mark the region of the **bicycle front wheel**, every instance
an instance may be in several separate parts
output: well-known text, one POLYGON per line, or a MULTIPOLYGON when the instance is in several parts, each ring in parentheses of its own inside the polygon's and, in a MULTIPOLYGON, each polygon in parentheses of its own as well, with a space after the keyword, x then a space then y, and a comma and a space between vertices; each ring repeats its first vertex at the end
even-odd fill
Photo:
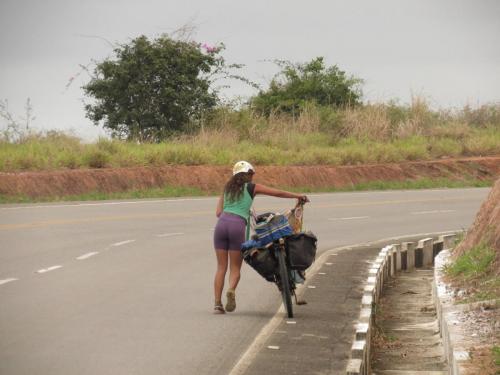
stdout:
POLYGON ((284 255, 284 252, 280 249, 278 251, 279 269, 280 273, 281 291, 284 305, 287 311, 288 318, 293 318, 293 308, 292 303, 290 283, 289 278, 289 274, 284 255))

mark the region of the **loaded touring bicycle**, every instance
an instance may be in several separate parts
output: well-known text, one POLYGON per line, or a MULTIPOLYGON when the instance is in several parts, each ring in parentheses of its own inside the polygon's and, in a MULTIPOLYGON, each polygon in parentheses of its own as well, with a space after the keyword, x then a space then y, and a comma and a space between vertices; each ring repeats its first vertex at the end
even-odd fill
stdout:
POLYGON ((302 232, 302 225, 304 201, 299 200, 296 206, 284 214, 278 213, 266 213, 255 217, 254 233, 250 240, 242 244, 242 253, 244 261, 268 281, 276 284, 282 295, 284 305, 289 318, 293 317, 292 295, 294 296, 296 304, 301 304, 295 293, 296 284, 305 282, 305 271, 315 261, 317 238, 310 232, 302 232))

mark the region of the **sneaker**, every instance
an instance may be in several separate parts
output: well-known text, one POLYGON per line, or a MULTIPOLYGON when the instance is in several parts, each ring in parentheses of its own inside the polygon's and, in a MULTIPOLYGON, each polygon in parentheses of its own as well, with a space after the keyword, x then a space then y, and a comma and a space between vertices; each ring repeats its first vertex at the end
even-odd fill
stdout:
POLYGON ((214 314, 225 314, 225 311, 223 306, 220 302, 220 304, 215 304, 214 309, 214 314))
POLYGON ((226 311, 231 312, 232 312, 235 310, 236 306, 235 294, 235 290, 231 289, 229 289, 226 294, 227 300, 226 306, 225 307, 226 311))

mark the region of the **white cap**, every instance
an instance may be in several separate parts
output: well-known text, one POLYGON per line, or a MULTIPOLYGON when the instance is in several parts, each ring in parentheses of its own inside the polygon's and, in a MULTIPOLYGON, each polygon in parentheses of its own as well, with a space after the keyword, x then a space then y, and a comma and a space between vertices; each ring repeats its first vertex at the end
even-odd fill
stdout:
POLYGON ((233 175, 235 175, 238 173, 242 173, 242 172, 246 173, 250 171, 255 171, 255 170, 251 164, 245 161, 238 161, 233 167, 233 175))

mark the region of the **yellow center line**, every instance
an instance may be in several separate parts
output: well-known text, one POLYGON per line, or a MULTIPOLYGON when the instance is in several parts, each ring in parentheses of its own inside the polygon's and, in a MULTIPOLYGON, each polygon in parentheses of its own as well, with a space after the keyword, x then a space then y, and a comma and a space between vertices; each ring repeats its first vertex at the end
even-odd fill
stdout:
MULTIPOLYGON (((0 230, 10 230, 30 228, 38 228, 59 225, 68 225, 86 223, 111 222, 118 221, 125 221, 141 219, 169 218, 174 217, 187 218, 208 215, 215 215, 215 207, 213 210, 186 212, 173 212, 157 214, 140 214, 112 216, 101 216, 77 219, 60 219, 14 224, 0 224, 0 230)), ((379 205, 391 205, 413 203, 438 202, 445 202, 473 200, 474 198, 457 197, 459 198, 442 198, 420 199, 391 200, 364 202, 339 203, 313 204, 314 209, 349 207, 376 206, 379 205)), ((267 209, 271 210, 276 209, 283 209, 283 207, 274 206, 267 209)))

